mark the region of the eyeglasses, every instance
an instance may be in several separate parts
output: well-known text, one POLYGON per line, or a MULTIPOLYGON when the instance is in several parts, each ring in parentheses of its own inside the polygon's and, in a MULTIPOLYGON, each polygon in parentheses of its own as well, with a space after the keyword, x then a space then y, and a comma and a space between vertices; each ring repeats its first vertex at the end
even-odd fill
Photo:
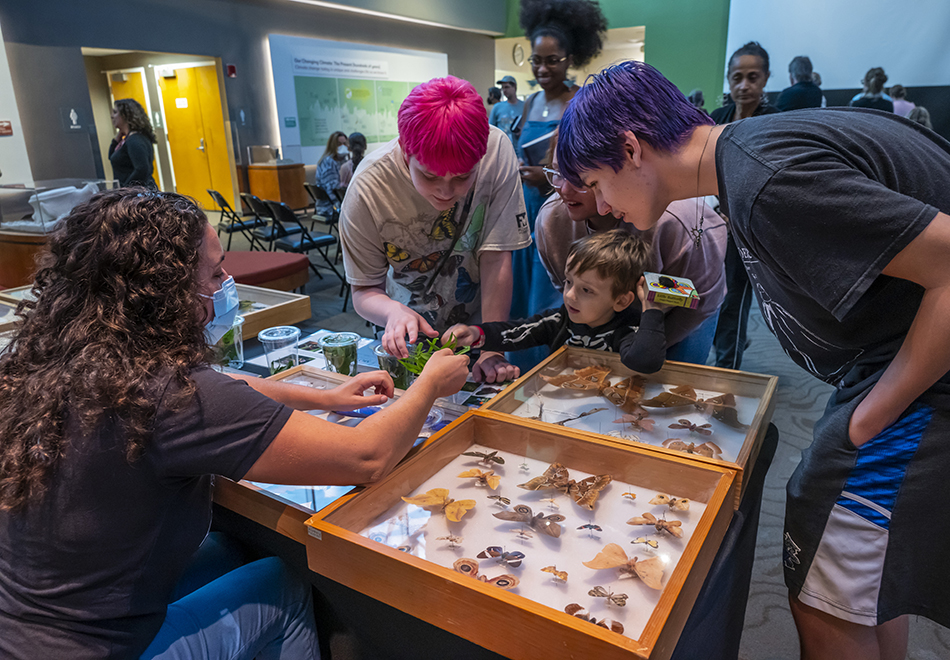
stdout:
POLYGON ((555 56, 548 56, 544 58, 534 55, 533 55, 527 59, 532 67, 538 67, 543 64, 550 68, 554 67, 567 60, 567 56, 559 58, 555 56))
MULTIPOLYGON (((544 166, 542 169, 549 184, 556 189, 560 189, 565 183, 569 183, 561 174, 558 170, 551 169, 544 166)), ((575 187, 578 192, 584 194, 588 192, 587 190, 575 187)))

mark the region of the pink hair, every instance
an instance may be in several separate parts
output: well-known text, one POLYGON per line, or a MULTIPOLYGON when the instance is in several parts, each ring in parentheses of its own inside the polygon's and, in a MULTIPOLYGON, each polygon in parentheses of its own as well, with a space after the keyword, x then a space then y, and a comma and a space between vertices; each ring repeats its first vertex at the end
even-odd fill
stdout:
POLYGON ((437 176, 466 173, 472 170, 486 153, 489 130, 487 115, 478 92, 469 82, 449 76, 444 78, 435 78, 414 88, 403 102, 398 113, 398 128, 400 143, 405 154, 416 157, 420 163, 437 176))

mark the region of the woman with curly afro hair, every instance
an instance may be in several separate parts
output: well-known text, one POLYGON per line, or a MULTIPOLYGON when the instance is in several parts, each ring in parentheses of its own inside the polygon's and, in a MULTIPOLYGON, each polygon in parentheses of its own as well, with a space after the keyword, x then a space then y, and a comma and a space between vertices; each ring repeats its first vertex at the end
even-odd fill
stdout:
POLYGON ((242 565, 239 554, 216 534, 209 535, 213 475, 289 484, 357 484, 375 481, 390 470, 412 446, 435 399, 456 392, 466 380, 468 358, 438 351, 408 393, 356 429, 325 422, 300 411, 312 409, 348 409, 384 403, 393 393, 393 382, 383 371, 362 374, 334 390, 325 391, 253 378, 235 379, 209 368, 210 343, 231 325, 238 302, 232 279, 222 267, 224 252, 204 213, 188 197, 133 187, 104 192, 76 208, 62 221, 39 265, 30 300, 20 303, 21 323, 9 347, 0 352, 0 658, 32 658, 319 657, 310 587, 274 557, 242 565))
MULTIPOLYGON (((527 98, 522 116, 513 129, 517 141, 516 146, 522 164, 520 170, 529 225, 533 234, 537 214, 545 199, 552 191, 543 171, 544 159, 564 110, 578 88, 567 82, 567 72, 571 67, 584 68, 602 49, 607 23, 598 3, 593 0, 521 0, 520 24, 531 44, 532 54, 529 59, 534 77, 541 89, 527 98)), ((540 311, 560 305, 560 295, 551 283, 535 246, 513 253, 514 290, 511 318, 526 318, 540 311)), ((544 349, 532 349, 514 354, 523 372, 545 357, 544 349)))

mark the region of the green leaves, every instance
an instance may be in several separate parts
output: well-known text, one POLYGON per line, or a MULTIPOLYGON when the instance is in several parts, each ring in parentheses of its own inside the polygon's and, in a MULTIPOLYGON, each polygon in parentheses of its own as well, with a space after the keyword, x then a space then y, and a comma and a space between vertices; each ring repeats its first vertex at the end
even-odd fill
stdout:
POLYGON ((458 355, 466 354, 470 349, 469 345, 456 350, 456 339, 454 335, 450 335, 448 342, 439 347, 439 338, 426 339, 424 338, 414 345, 412 350, 407 358, 400 359, 400 361, 406 368, 410 372, 416 375, 421 374, 425 365, 431 356, 437 351, 443 348, 450 348, 458 355))

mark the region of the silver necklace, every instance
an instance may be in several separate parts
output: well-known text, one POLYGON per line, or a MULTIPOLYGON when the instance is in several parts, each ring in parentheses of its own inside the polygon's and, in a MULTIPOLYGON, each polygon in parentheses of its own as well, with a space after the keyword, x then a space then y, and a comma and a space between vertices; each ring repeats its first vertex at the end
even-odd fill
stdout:
POLYGON ((713 129, 711 126, 702 150, 697 171, 697 204, 700 209, 700 217, 698 226, 689 230, 695 248, 699 248, 701 244, 703 233, 705 203, 703 198, 699 196, 701 167, 706 148, 713 129))

